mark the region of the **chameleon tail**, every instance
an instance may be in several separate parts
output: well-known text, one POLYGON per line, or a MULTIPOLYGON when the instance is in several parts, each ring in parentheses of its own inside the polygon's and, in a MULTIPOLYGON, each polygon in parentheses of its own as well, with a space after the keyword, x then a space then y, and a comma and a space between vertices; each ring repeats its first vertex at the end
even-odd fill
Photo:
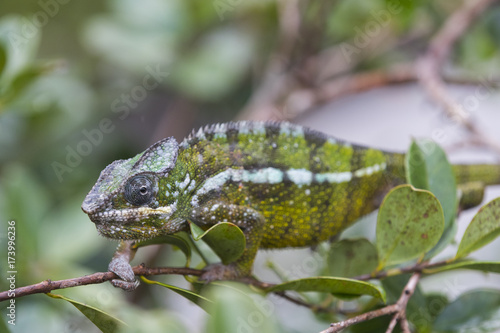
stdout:
MULTIPOLYGON (((459 164, 457 165, 452 165, 456 180, 457 186, 460 191, 460 205, 462 209, 467 209, 481 204, 484 196, 484 190, 485 186, 490 185, 500 184, 500 165, 490 164, 474 164, 466 165, 459 164)), ((386 157, 388 165, 388 177, 393 186, 396 185, 406 183, 405 166, 405 154, 386 153, 386 157)))
POLYGON ((453 165, 453 167, 457 183, 457 186, 460 191, 460 205, 462 209, 467 209, 481 204, 484 197, 484 186, 489 185, 500 184, 500 165, 488 164, 473 164, 469 165, 453 165))
MULTIPOLYGON (((485 185, 491 185, 500 184, 500 164, 459 164, 455 165, 452 165, 457 184, 463 184, 476 182, 480 182, 485 185)), ((385 153, 388 166, 388 172, 396 177, 399 183, 406 183, 405 164, 405 154, 395 153, 385 153)))
POLYGON ((474 182, 480 182, 486 185, 491 185, 500 184, 500 165, 490 164, 471 164, 469 165, 453 165, 453 168, 457 182, 457 184, 464 184, 474 182))

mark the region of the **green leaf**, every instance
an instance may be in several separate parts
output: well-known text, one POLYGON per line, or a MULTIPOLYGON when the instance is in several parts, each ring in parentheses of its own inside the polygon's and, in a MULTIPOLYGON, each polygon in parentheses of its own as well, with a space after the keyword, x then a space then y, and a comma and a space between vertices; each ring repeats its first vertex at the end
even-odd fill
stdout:
POLYGON ((5 93, 5 97, 3 98, 5 102, 10 102, 16 98, 31 84, 43 74, 48 71, 45 66, 32 66, 27 68, 26 68, 15 76, 10 84, 8 91, 5 93))
POLYGON ((466 256, 470 253, 477 250, 482 247, 491 242, 500 235, 500 198, 496 198, 481 208, 471 221, 464 234, 457 251, 456 258, 461 258, 466 256))
POLYGON ((73 305, 95 325, 104 333, 109 333, 118 332, 123 329, 123 325, 127 327, 127 324, 103 311, 96 308, 77 301, 71 299, 61 295, 51 293, 47 293, 46 295, 53 298, 65 300, 73 305))
POLYGON ((476 290, 463 294, 445 308, 438 316, 434 323, 434 330, 438 332, 494 332, 500 328, 500 321, 498 320, 500 313, 500 290, 482 289, 476 290))
POLYGON ((426 307, 429 314, 431 318, 432 323, 442 311, 449 303, 449 301, 447 295, 439 293, 430 293, 425 295, 426 297, 426 307))
POLYGON ((459 261, 444 265, 436 268, 424 269, 423 272, 425 274, 433 274, 445 271, 460 269, 464 269, 477 270, 487 272, 496 273, 500 273, 500 262, 477 261, 469 260, 465 260, 463 261, 459 261))
MULTIPOLYGON (((4 319, 5 318, 0 319, 0 332, 10 333, 11 332, 7 326, 6 321, 12 320, 8 317, 2 316, 6 318, 4 319)), ((7 304, 6 305, 7 307, 7 304)))
POLYGON ((133 247, 135 249, 146 246, 150 245, 163 244, 168 244, 173 245, 180 249, 186 256, 186 266, 189 266, 191 258, 191 248, 185 239, 181 237, 174 235, 163 235, 165 236, 157 237, 152 239, 142 240, 135 243, 133 247))
POLYGON ((376 244, 379 256, 379 270, 388 265, 395 264, 410 260, 421 256, 435 245, 441 236, 444 224, 443 217, 443 212, 440 204, 433 194, 427 191, 416 189, 409 185, 402 185, 392 189, 383 201, 378 215, 376 233, 376 244))
POLYGON ((169 79, 175 87, 183 93, 195 99, 199 99, 207 101, 214 101, 218 100, 235 89, 244 77, 251 65, 251 55, 254 44, 251 36, 246 32, 235 29, 221 28, 212 29, 199 38, 197 43, 193 43, 191 51, 187 56, 180 58, 176 66, 171 67, 172 75, 169 79))
POLYGON ((0 42, 0 78, 3 72, 6 67, 7 61, 7 51, 3 43, 0 42))
POLYGON ((188 290, 171 285, 148 279, 141 275, 141 280, 148 284, 155 284, 169 289, 173 291, 187 299, 192 302, 198 305, 205 311, 212 301, 205 297, 188 290))
POLYGON ((427 168, 425 162, 424 154, 418 145, 415 140, 413 140, 407 153, 405 157, 405 166, 406 176, 408 183, 413 185, 414 187, 422 189, 429 189, 429 184, 427 172, 427 168))
POLYGON ((207 323, 203 331, 209 333, 234 332, 248 332, 271 333, 279 332, 275 321, 276 305, 253 291, 247 286, 229 282, 211 284, 208 290, 207 297, 214 300, 209 313, 211 314, 207 319, 207 323))
POLYGON ((369 295, 378 298, 385 302, 385 294, 384 290, 370 283, 346 278, 326 277, 314 277, 310 278, 306 278, 294 280, 279 284, 265 290, 268 292, 276 292, 290 290, 301 292, 325 292, 335 294, 354 296, 369 295))
POLYGON ((353 240, 345 239, 340 241, 332 243, 328 255, 327 263, 329 275, 341 277, 351 277, 370 273, 376 269, 378 262, 377 251, 374 245, 366 239, 357 239, 353 240))
POLYGON ((456 231, 456 226, 455 219, 458 206, 457 193, 457 187, 453 167, 449 162, 444 151, 435 142, 428 140, 414 140, 410 147, 405 160, 406 165, 407 179, 410 184, 419 189, 427 190, 433 193, 439 201, 442 207, 444 216, 444 231, 438 243, 427 255, 426 260, 441 252, 454 238, 456 231))
POLYGON ((240 228, 233 224, 228 222, 222 222, 213 226, 205 232, 199 227, 193 223, 189 222, 192 234, 194 239, 197 240, 203 239, 221 259, 223 264, 227 264, 234 261, 240 257, 245 249, 246 243, 245 237, 240 228))

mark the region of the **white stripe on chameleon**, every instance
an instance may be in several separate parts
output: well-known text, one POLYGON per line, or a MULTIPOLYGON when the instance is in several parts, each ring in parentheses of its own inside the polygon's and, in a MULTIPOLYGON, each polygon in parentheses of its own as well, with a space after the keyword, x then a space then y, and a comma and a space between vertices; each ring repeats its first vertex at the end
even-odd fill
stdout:
POLYGON ((359 177, 372 175, 373 173, 378 172, 385 169, 386 167, 386 163, 382 163, 380 164, 376 164, 372 166, 360 169, 355 171, 354 174, 355 177, 359 177))
MULTIPOLYGON (((230 181, 239 182, 249 182, 261 184, 265 183, 274 184, 282 182, 284 177, 284 172, 276 168, 269 167, 255 171, 240 169, 228 169, 206 180, 202 186, 193 196, 191 202, 192 206, 198 206, 199 202, 199 196, 206 194, 212 190, 220 189, 225 183, 230 181)), ((375 165, 359 169, 354 172, 348 172, 314 173, 305 169, 291 169, 286 171, 287 177, 294 183, 300 187, 304 185, 310 185, 314 180, 319 183, 327 182, 330 183, 343 183, 348 182, 353 178, 357 178, 371 175, 376 172, 383 171, 386 167, 386 163, 375 164, 375 165)))
POLYGON ((286 173, 289 179, 295 184, 299 186, 311 184, 311 183, 313 179, 313 174, 312 172, 305 169, 291 169, 286 171, 286 173))
POLYGON ((351 180, 353 175, 352 172, 339 172, 337 173, 328 173, 316 174, 315 176, 315 180, 319 183, 327 182, 330 183, 340 183, 347 182, 351 180))
POLYGON ((231 174, 231 180, 235 182, 240 182, 267 183, 274 184, 279 183, 283 181, 283 172, 280 170, 275 168, 269 167, 270 168, 265 168, 254 171, 250 171, 241 169, 229 169, 231 174))

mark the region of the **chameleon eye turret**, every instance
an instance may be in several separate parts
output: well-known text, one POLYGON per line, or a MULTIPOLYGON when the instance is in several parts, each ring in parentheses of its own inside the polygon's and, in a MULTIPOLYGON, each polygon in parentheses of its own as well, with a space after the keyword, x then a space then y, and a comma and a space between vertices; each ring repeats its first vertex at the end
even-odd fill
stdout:
POLYGON ((157 183, 153 176, 144 174, 130 178, 125 185, 124 196, 127 202, 135 206, 140 206, 149 204, 154 198, 158 190, 157 183))

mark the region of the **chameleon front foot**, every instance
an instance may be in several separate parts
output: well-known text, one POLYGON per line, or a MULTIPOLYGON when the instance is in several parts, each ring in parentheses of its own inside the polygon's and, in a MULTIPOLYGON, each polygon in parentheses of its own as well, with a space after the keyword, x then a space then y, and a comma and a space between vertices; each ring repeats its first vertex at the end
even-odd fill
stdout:
POLYGON ((131 266, 130 263, 134 255, 136 250, 132 248, 133 242, 129 241, 121 241, 119 245, 117 250, 108 266, 108 271, 113 272, 121 278, 119 279, 114 279, 110 281, 114 287, 120 288, 126 291, 133 291, 139 286, 139 282, 136 278, 131 266))
POLYGON ((208 266, 204 269, 204 273, 201 276, 199 280, 208 283, 213 281, 230 280, 237 280, 241 278, 249 275, 249 272, 244 272, 236 263, 225 265, 221 263, 217 264, 213 264, 208 266))
POLYGON ((136 289, 139 285, 139 280, 135 279, 135 275, 129 262, 125 260, 121 257, 114 257, 108 266, 108 270, 118 275, 122 279, 114 279, 110 281, 114 287, 120 288, 126 291, 132 291, 136 289))

